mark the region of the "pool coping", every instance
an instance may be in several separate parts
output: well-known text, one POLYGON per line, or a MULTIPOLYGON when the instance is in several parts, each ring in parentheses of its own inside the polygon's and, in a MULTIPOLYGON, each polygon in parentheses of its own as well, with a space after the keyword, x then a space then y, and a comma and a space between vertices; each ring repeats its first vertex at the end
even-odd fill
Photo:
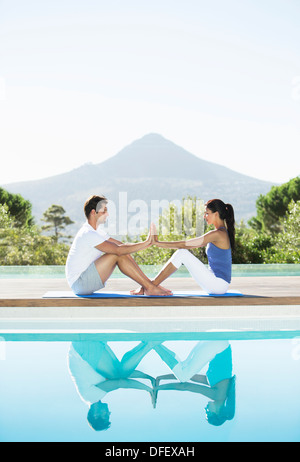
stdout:
POLYGON ((149 334, 152 339, 194 339, 242 339, 245 334, 251 339, 264 338, 266 332, 274 338, 287 338, 300 337, 300 305, 246 305, 242 306, 234 305, 199 305, 186 306, 166 305, 145 306, 54 306, 0 307, 0 339, 9 340, 19 340, 66 341, 81 340, 87 338, 91 340, 98 340, 100 335, 107 340, 139 340, 142 334, 149 334))
POLYGON ((192 296, 188 297, 141 297, 119 298, 82 298, 78 297, 70 298, 6 298, 0 299, 0 307, 94 307, 132 307, 136 306, 140 307, 145 306, 230 306, 244 306, 253 305, 257 306, 274 305, 300 305, 300 296, 274 296, 274 297, 259 295, 244 295, 240 297, 221 297, 223 296, 195 297, 192 296))
MULTIPOLYGON (((232 289, 244 293, 243 297, 192 297, 110 298, 88 299, 80 297, 52 299, 42 297, 48 290, 69 290, 66 281, 55 280, 31 281, 19 280, 16 286, 13 281, 2 281, 2 296, 0 300, 0 335, 4 328, 20 331, 41 329, 48 332, 52 325, 61 332, 71 330, 73 325, 77 332, 86 329, 90 334, 94 331, 119 333, 123 335, 136 335, 140 330, 153 333, 161 331, 168 332, 206 332, 214 330, 226 331, 239 330, 270 330, 274 324, 274 331, 300 331, 300 277, 280 278, 238 278, 233 280, 232 289)), ((172 290, 200 290, 191 278, 173 280, 169 278, 168 287, 172 290)), ((108 280, 108 283, 104 291, 128 291, 132 288, 132 280, 108 280)))

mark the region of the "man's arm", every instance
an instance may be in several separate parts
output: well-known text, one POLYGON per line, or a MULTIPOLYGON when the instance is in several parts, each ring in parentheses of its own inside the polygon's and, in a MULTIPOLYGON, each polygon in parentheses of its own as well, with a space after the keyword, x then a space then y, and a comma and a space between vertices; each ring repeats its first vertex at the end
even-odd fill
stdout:
POLYGON ((120 388, 137 389, 144 390, 150 392, 152 392, 152 388, 136 380, 131 379, 121 378, 122 379, 117 379, 107 380, 96 385, 99 388, 106 392, 109 392, 120 388))
POLYGON ((122 245, 124 243, 120 241, 113 238, 109 238, 108 241, 109 242, 110 242, 114 243, 118 245, 122 245))
POLYGON ((129 377, 130 378, 134 378, 147 379, 151 381, 152 385, 156 384, 155 383, 155 381, 154 377, 150 376, 151 375, 146 374, 143 372, 136 370, 134 371, 133 371, 129 377))
POLYGON ((137 243, 130 243, 122 244, 115 240, 109 239, 100 244, 96 248, 104 253, 113 254, 120 256, 129 254, 148 248, 152 243, 152 238, 149 233, 149 235, 145 241, 137 243))

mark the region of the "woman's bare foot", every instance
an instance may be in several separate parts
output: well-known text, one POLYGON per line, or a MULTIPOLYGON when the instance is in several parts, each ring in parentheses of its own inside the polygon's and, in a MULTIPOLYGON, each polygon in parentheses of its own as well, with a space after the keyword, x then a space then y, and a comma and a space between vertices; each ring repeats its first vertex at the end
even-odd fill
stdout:
POLYGON ((147 291, 142 287, 139 289, 131 290, 130 293, 132 295, 158 295, 169 296, 173 295, 172 291, 161 286, 160 285, 158 286, 153 285, 150 290, 147 290, 147 291))
POLYGON ((142 287, 139 289, 131 290, 130 293, 132 295, 144 295, 144 288, 142 287))

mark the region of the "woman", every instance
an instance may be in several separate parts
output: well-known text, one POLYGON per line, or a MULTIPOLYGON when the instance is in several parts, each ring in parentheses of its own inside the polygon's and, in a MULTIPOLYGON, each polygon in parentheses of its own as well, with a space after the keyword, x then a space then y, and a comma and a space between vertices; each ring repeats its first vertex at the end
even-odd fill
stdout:
MULTIPOLYGON (((171 242, 163 241, 158 241, 155 236, 155 245, 159 247, 175 249, 181 249, 176 251, 153 281, 154 285, 159 285, 183 264, 185 265, 191 275, 203 290, 210 294, 223 294, 227 292, 231 279, 232 255, 235 245, 235 230, 234 211, 231 204, 225 204, 221 199, 214 199, 207 202, 205 210, 204 217, 208 225, 213 225, 214 229, 199 237, 184 241, 175 241, 171 242), (202 247, 206 246, 206 251, 209 266, 208 268, 187 249, 202 247)), ((143 288, 138 291, 132 291, 133 294, 143 294, 143 288)), ((156 234, 155 230, 151 229, 153 233, 156 234)))
POLYGON ((228 341, 220 340, 218 341, 199 341, 188 356, 186 360, 181 361, 175 353, 163 345, 155 345, 154 348, 157 353, 168 366, 172 370, 172 374, 160 376, 156 378, 155 395, 161 390, 169 390, 188 391, 201 394, 211 399, 205 408, 207 421, 213 425, 221 425, 228 420, 232 420, 235 414, 235 377, 232 372, 233 368, 232 363, 232 352, 231 347, 228 341), (168 383, 160 385, 160 380, 173 380, 178 379, 181 383, 168 383), (205 375, 197 373, 208 363, 208 368, 205 375))

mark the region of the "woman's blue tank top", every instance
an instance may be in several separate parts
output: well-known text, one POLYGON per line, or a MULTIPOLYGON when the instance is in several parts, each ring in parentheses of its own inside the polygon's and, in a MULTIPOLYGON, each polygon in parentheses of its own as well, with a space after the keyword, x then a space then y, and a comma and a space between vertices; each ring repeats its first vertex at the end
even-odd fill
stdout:
POLYGON ((225 379, 231 379, 233 370, 232 359, 232 350, 230 345, 222 352, 216 355, 214 359, 210 361, 208 369, 206 375, 209 383, 212 388, 216 384, 225 379))
POLYGON ((212 243, 208 243, 206 250, 206 255, 207 253, 209 267, 216 277, 221 278, 230 284, 231 281, 232 257, 231 248, 227 249, 222 249, 217 247, 212 243))
POLYGON ((206 373, 207 379, 211 387, 215 386, 215 385, 223 380, 227 379, 231 379, 232 375, 232 352, 230 344, 225 350, 215 356, 209 364, 208 369, 206 373))

